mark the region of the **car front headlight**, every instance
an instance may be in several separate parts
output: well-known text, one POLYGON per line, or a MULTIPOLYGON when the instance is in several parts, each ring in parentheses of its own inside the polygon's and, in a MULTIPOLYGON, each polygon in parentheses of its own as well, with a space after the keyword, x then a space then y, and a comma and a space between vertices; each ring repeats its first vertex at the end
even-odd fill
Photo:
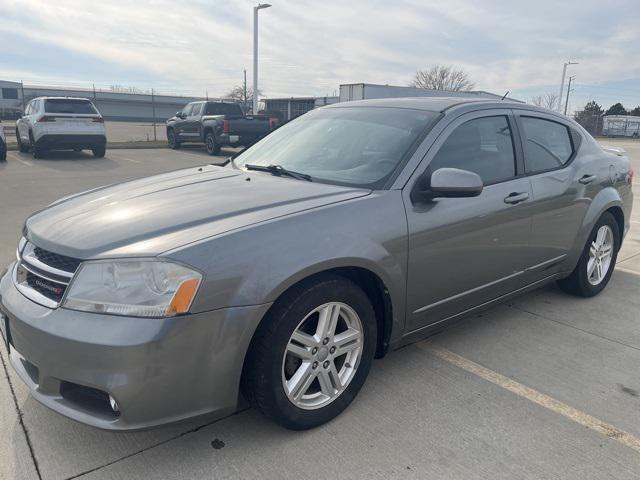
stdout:
POLYGON ((92 261, 81 264, 70 285, 62 306, 68 309, 107 314, 146 317, 166 317, 188 312, 202 279, 201 274, 182 265, 162 260, 130 260, 124 259, 111 261, 92 261))

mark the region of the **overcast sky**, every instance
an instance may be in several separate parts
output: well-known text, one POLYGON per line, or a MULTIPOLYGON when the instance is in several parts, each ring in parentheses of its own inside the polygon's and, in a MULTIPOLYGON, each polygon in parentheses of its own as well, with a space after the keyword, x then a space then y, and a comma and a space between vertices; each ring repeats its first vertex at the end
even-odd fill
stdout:
MULTIPOLYGON (((468 71, 477 88, 528 100, 534 95, 558 91, 563 61, 570 59, 581 62, 569 71, 577 77, 571 105, 578 108, 591 98, 607 106, 618 100, 630 108, 640 104, 640 0, 542 0, 530 1, 508 0, 406 0, 390 1, 318 0, 313 1, 271 0, 273 7, 260 12, 260 87, 266 96, 332 95, 341 83, 374 83, 407 85, 416 69, 439 63, 451 64, 468 71)), ((91 1, 69 0, 0 0, 0 79, 39 83, 105 87, 116 84, 173 93, 222 95, 241 81, 244 67, 251 79, 252 51, 252 1, 239 0, 191 0, 169 1, 119 0, 91 1)))

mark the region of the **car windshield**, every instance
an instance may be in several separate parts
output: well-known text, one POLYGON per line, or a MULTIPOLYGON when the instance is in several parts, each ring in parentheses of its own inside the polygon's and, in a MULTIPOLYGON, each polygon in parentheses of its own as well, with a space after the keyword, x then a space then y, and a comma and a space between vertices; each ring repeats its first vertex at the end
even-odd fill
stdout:
POLYGON ((420 136, 439 115, 435 112, 398 108, 356 107, 338 107, 312 111, 283 126, 237 157, 234 161, 240 169, 245 165, 277 165, 288 170, 310 175, 314 181, 369 188, 381 188, 394 171, 410 152, 420 136))
POLYGON ((65 99, 47 99, 45 102, 45 113, 72 114, 96 114, 97 112, 91 103, 87 100, 65 99))

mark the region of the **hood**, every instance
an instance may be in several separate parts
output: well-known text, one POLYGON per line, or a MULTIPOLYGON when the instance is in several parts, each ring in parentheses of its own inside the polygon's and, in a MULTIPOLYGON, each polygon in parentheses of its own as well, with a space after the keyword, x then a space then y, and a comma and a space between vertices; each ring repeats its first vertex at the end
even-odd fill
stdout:
POLYGON ((196 241, 264 221, 369 194, 369 190, 315 183, 275 176, 260 172, 246 172, 228 167, 224 168, 209 165, 181 170, 93 190, 66 198, 31 216, 26 223, 29 239, 41 248, 80 259, 120 256, 151 256, 196 241))

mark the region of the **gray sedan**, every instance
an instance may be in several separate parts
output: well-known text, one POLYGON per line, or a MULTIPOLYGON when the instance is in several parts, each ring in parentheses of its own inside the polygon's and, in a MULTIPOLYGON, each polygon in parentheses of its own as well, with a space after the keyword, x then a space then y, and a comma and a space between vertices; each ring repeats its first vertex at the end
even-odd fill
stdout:
POLYGON ((114 430, 140 429, 205 414, 225 415, 236 408, 241 393, 259 410, 287 428, 308 429, 333 419, 353 401, 366 379, 375 357, 431 334, 459 318, 555 280, 567 292, 586 297, 598 294, 608 284, 631 216, 633 171, 623 152, 606 152, 574 121, 549 111, 518 103, 442 98, 350 102, 315 110, 287 124, 223 166, 202 166, 101 188, 62 199, 27 218, 15 260, 0 276, 0 325, 13 367, 37 400, 61 414, 96 427, 114 430))

